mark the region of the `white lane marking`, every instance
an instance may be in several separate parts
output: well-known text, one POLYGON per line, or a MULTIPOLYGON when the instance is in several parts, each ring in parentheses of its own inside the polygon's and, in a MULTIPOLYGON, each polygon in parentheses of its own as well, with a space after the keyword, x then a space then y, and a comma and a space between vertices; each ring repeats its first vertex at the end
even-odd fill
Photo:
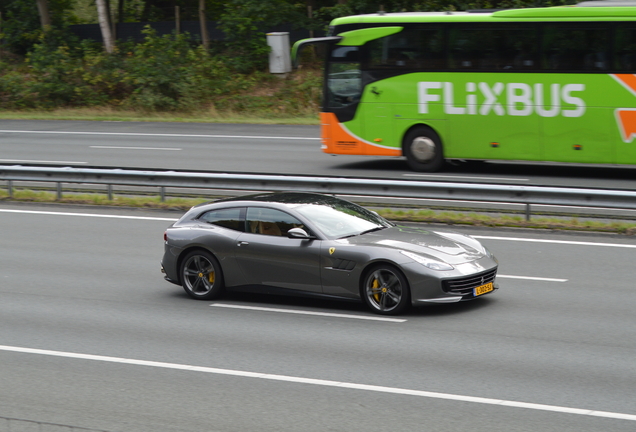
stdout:
POLYGON ((347 314, 329 313, 306 311, 286 309, 261 307, 248 306, 215 303, 214 303, 209 306, 227 308, 241 309, 283 313, 309 315, 331 317, 354 319, 379 321, 390 322, 397 322, 399 323, 408 321, 406 319, 386 318, 381 317, 357 315, 347 314))
POLYGON ((179 148, 173 148, 151 147, 137 147, 115 146, 89 146, 90 148, 101 149, 114 149, 137 150, 153 150, 176 151, 180 151, 183 149, 179 148))
MULTIPOLYGON (((524 242, 533 242, 555 244, 580 245, 589 246, 628 248, 636 248, 636 245, 607 243, 585 242, 556 240, 538 239, 522 238, 506 237, 486 236, 472 235, 472 238, 490 240, 515 241, 524 242)), ((67 212, 34 211, 6 209, 0 209, 0 212, 14 213, 37 214, 57 215, 66 216, 77 216, 105 218, 135 219, 144 220, 171 221, 173 222, 178 220, 178 218, 168 218, 148 217, 132 216, 118 215, 96 214, 77 213, 67 212)))
POLYGON ((145 217, 139 216, 114 215, 81 213, 65 212, 36 211, 17 210, 7 209, 0 209, 0 212, 9 213, 34 214, 43 215, 68 216, 90 217, 101 218, 127 219, 138 220, 142 220, 165 221, 174 222, 179 219, 173 218, 145 217))
POLYGON ((556 244, 578 245, 585 246, 611 247, 624 248, 636 248, 636 245, 626 244, 603 243, 591 242, 570 241, 558 240, 536 239, 524 238, 506 237, 486 236, 472 235, 472 237, 477 239, 510 241, 543 243, 556 244))
POLYGON ((537 277, 521 276, 509 275, 505 275, 497 274, 497 278, 519 279, 526 280, 544 281, 551 282, 566 282, 569 280, 567 279, 549 278, 537 277))
POLYGON ((184 364, 140 360, 125 358, 29 348, 0 345, 0 350, 4 351, 87 360, 171 369, 250 378, 258 378, 268 380, 317 385, 330 387, 369 391, 383 393, 405 395, 448 400, 537 410, 623 420, 636 421, 636 415, 632 414, 584 409, 506 400, 435 392, 345 382, 281 375, 197 366, 184 364))
POLYGON ((39 160, 35 160, 13 159, 0 159, 0 162, 17 163, 36 163, 59 164, 86 164, 89 162, 75 161, 55 161, 39 160))
POLYGON ((492 180, 497 181, 501 180, 514 181, 530 181, 526 178, 516 178, 494 177, 478 177, 474 176, 454 175, 448 175, 426 174, 416 174, 406 173, 402 176, 409 177, 436 178, 456 178, 461 179, 484 180, 492 180))
POLYGON ((0 130, 0 133, 14 133, 37 134, 64 134, 87 135, 125 136, 136 136, 159 137, 180 137, 203 138, 227 138, 250 139, 267 139, 290 140, 319 140, 322 138, 312 137, 291 137, 269 136, 255 136, 233 135, 194 134, 173 134, 167 133, 163 134, 155 133, 126 133, 104 132, 89 132, 67 131, 36 131, 14 130, 0 130))

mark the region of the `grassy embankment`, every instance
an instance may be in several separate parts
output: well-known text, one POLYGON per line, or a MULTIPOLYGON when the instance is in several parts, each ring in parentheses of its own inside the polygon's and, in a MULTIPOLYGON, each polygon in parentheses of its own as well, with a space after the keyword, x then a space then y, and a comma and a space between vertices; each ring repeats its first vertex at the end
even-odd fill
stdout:
POLYGON ((205 112, 179 113, 147 113, 130 110, 123 110, 104 107, 100 108, 62 108, 51 110, 0 111, 0 120, 48 120, 89 121, 156 122, 210 123, 257 124, 315 125, 319 125, 318 115, 307 114, 296 117, 283 115, 277 116, 272 116, 266 112, 252 112, 248 114, 232 112, 219 113, 215 111, 205 112))

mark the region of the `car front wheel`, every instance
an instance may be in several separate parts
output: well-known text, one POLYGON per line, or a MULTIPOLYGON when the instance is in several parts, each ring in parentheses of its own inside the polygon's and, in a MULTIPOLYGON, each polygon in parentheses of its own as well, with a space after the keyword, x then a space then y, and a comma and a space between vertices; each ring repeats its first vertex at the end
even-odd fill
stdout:
POLYGON ((208 300, 216 298, 222 294, 224 287, 223 277, 220 265, 216 259, 211 253, 201 250, 197 250, 188 253, 182 262, 180 275, 183 288, 190 297, 201 300, 208 300))
POLYGON ((410 291, 407 280, 401 271, 394 267, 387 264, 382 264, 373 267, 368 271, 364 279, 362 290, 362 296, 364 301, 373 312, 384 315, 396 315, 405 311, 410 304, 410 291))

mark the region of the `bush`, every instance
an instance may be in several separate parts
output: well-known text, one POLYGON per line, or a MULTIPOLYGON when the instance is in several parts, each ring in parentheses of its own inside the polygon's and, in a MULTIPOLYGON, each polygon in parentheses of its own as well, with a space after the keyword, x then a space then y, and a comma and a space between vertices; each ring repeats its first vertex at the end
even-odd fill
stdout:
POLYGON ((87 42, 73 46, 63 43, 53 47, 49 36, 41 36, 40 40, 27 55, 26 61, 21 65, 0 64, 0 108, 5 109, 72 107, 101 105, 122 106, 149 112, 178 110, 185 111, 197 109, 206 104, 216 95, 224 94, 244 87, 244 80, 236 80, 221 59, 211 57, 201 46, 192 46, 187 35, 175 36, 168 35, 159 37, 152 28, 145 28, 145 40, 139 44, 123 44, 115 54, 106 54, 102 48, 87 42))
POLYGON ((195 109, 208 102, 215 96, 228 93, 240 87, 240 80, 232 79, 232 73, 221 59, 210 56, 202 46, 192 47, 187 35, 158 37, 153 29, 147 28, 144 32, 146 36, 145 41, 137 46, 125 56, 124 67, 127 74, 126 80, 132 88, 132 92, 125 104, 134 108, 149 111, 177 110, 188 111, 195 109))

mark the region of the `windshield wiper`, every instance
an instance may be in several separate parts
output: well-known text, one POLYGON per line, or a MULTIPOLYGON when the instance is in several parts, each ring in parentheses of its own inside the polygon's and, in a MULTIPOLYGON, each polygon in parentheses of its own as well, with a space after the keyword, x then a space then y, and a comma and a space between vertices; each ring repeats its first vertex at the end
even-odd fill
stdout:
POLYGON ((385 229, 387 227, 381 226, 377 227, 375 227, 364 231, 358 234, 358 235, 362 235, 373 232, 385 229))
POLYGON ((363 235, 372 232, 384 229, 387 227, 381 226, 377 227, 375 227, 361 232, 359 233, 351 234, 340 237, 337 239, 341 239, 350 238, 356 236, 363 235))
POLYGON ((340 237, 336 238, 338 239, 344 239, 353 237, 359 234, 349 234, 351 235, 347 235, 340 237))

